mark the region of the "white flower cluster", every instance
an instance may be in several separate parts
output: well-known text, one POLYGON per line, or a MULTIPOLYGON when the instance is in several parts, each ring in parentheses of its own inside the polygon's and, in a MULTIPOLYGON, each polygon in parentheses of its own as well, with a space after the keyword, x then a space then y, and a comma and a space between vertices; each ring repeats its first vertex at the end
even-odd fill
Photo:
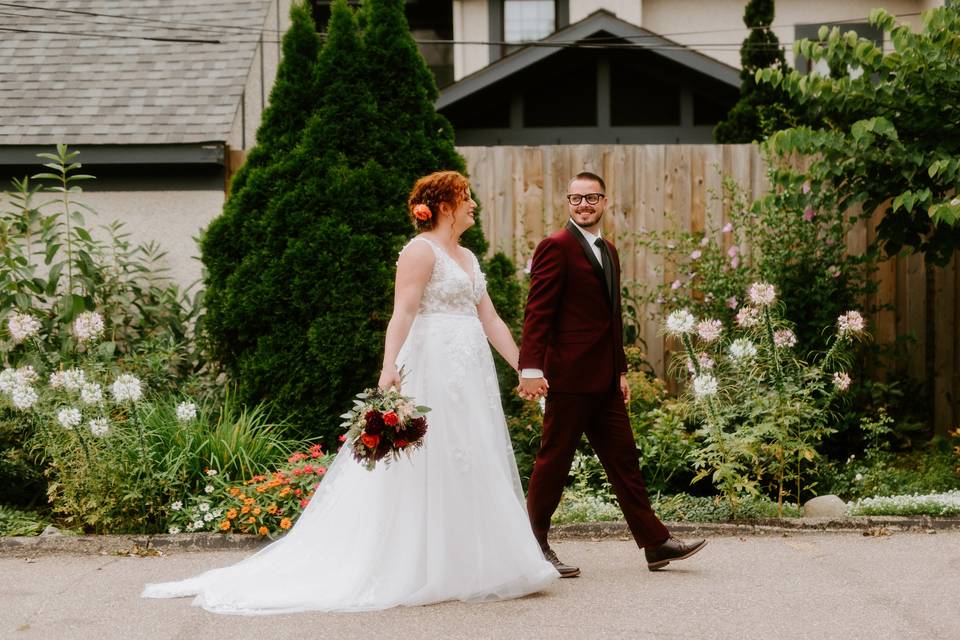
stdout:
POLYGON ((697 323, 696 328, 699 338, 706 343, 711 343, 717 340, 721 336, 723 328, 722 320, 714 319, 706 319, 697 323))
POLYGON ((832 380, 835 387, 840 391, 845 391, 850 385, 852 381, 851 377, 847 373, 843 372, 837 372, 833 374, 832 380))
POLYGON ((82 343, 97 339, 102 336, 105 326, 103 318, 99 313, 93 312, 83 312, 77 316, 73 324, 73 332, 78 341, 82 343))
POLYGON ((80 398, 82 403, 86 405, 99 405, 103 400, 102 386, 96 383, 85 383, 80 390, 80 398))
POLYGON ((109 431, 109 421, 105 418, 102 417, 98 418, 92 419, 87 423, 92 434, 97 437, 104 437, 109 431))
POLYGON ((698 399, 708 397, 716 394, 718 387, 717 379, 711 374, 706 373, 698 376, 694 376, 692 380, 693 393, 698 399))
POLYGON ((795 346, 797 342, 797 338, 793 331, 789 329, 781 329, 774 332, 774 343, 777 348, 791 348, 795 346))
POLYGON ((761 319, 759 308, 752 306, 745 306, 739 310, 736 316, 735 321, 738 326, 742 328, 750 328, 758 325, 761 319))
POLYGON ((191 421, 196 418, 197 412, 197 408, 195 404, 191 402, 180 402, 176 408, 176 414, 178 421, 183 423, 191 421))
POLYGON ((751 359, 756 356, 757 352, 756 346, 748 339, 744 338, 740 338, 733 341, 729 346, 728 351, 730 358, 737 362, 751 359))
POLYGON ((849 311, 838 317, 837 323, 839 337, 844 338, 864 332, 865 321, 861 314, 857 311, 849 311))
POLYGON ((59 371, 51 373, 49 379, 49 386, 54 389, 63 388, 69 391, 78 391, 86 382, 86 378, 83 370, 77 368, 73 368, 65 371, 59 371))
POLYGON ((111 393, 117 403, 128 402, 138 402, 142 397, 143 393, 141 381, 136 377, 130 374, 121 374, 114 382, 111 386, 111 393))
POLYGON ((14 312, 8 318, 7 323, 7 327, 13 341, 18 344, 37 334, 41 327, 40 321, 28 314, 14 312))
POLYGON ((693 332, 696 322, 695 317, 686 309, 674 310, 667 318, 666 323, 667 334, 678 336, 689 334, 693 332))
POLYGON ((80 410, 76 408, 62 408, 57 415, 57 420, 64 429, 71 430, 81 423, 82 417, 80 410))
POLYGON ((0 392, 8 396, 15 409, 20 410, 25 410, 30 408, 38 401, 39 397, 32 385, 39 378, 32 366, 27 365, 16 369, 6 367, 0 374, 0 392))
POLYGON ((776 300, 776 294, 775 287, 771 284, 763 282, 758 282, 750 285, 748 289, 748 297, 754 305, 764 307, 771 306, 776 300))
POLYGON ((946 492, 924 495, 919 494, 894 496, 880 496, 861 499, 847 504, 849 515, 917 515, 956 516, 960 515, 960 489, 946 492))

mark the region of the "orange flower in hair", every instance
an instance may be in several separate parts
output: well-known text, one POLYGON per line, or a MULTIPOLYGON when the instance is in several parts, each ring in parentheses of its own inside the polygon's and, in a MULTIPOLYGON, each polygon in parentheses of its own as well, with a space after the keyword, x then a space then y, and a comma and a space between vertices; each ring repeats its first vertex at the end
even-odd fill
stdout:
POLYGON ((414 206, 413 213, 414 217, 421 221, 425 221, 430 219, 432 217, 432 213, 430 209, 426 204, 421 203, 414 206))

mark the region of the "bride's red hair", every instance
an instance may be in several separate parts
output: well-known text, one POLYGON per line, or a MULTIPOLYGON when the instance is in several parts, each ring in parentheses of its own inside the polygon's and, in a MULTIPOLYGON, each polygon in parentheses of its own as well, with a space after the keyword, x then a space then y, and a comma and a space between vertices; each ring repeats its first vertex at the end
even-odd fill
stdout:
POLYGON ((436 226, 439 213, 439 207, 441 203, 445 203, 454 208, 469 197, 469 182, 465 176, 455 171, 441 171, 432 173, 417 180, 408 197, 408 212, 417 231, 428 231, 436 226))

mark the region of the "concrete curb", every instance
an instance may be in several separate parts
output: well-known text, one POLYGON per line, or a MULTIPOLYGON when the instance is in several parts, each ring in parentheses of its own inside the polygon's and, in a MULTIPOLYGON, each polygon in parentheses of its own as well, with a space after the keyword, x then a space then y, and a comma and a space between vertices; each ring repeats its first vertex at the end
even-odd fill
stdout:
MULTIPOLYGON (((0 557, 31 557, 62 554, 79 555, 163 555, 174 553, 221 551, 255 551, 269 543, 271 539, 237 534, 200 533, 196 534, 118 535, 95 535, 85 536, 59 535, 20 537, 0 537, 0 557)), ((665 523, 673 534, 692 536, 717 536, 774 535, 781 536, 827 532, 838 533, 858 533, 866 536, 908 532, 927 532, 960 529, 960 518, 870 516, 866 517, 771 519, 729 523, 665 523)), ((631 538, 625 521, 563 524, 552 529, 551 537, 555 539, 578 539, 631 538)))

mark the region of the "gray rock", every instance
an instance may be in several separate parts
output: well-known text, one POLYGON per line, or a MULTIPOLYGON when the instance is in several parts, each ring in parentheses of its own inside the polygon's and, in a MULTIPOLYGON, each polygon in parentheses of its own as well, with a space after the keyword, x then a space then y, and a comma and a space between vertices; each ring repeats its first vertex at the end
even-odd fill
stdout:
POLYGON ((828 517, 844 517, 846 514, 846 503, 836 495, 822 495, 811 499, 803 505, 803 517, 807 518, 828 517))
POLYGON ((48 537, 51 536, 63 536, 62 532, 56 527, 53 525, 47 525, 44 529, 40 534, 40 536, 48 537))

